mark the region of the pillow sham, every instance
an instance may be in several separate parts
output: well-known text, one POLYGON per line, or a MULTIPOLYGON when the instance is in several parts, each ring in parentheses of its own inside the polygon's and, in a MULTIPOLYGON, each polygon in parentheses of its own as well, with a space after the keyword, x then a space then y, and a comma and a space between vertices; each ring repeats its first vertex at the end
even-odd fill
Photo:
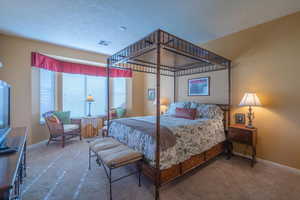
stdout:
POLYGON ((176 103, 171 103, 168 109, 165 114, 168 115, 175 115, 176 111, 176 108, 189 108, 190 106, 190 102, 174 102, 176 103))
POLYGON ((194 120, 196 116, 196 109, 184 108, 176 108, 176 111, 174 117, 178 118, 182 118, 194 120))
POLYGON ((196 117, 199 118, 217 119, 223 119, 224 117, 222 109, 217 105, 211 104, 199 104, 197 108, 197 112, 196 117))

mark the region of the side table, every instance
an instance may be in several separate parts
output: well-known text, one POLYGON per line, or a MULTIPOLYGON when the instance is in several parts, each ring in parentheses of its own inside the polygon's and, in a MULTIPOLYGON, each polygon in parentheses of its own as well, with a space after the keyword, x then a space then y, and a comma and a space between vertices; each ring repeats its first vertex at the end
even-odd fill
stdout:
POLYGON ((99 116, 83 117, 81 121, 82 121, 82 136, 85 138, 94 137, 99 135, 99 133, 104 125, 104 122, 107 116, 105 115, 101 116, 99 116))

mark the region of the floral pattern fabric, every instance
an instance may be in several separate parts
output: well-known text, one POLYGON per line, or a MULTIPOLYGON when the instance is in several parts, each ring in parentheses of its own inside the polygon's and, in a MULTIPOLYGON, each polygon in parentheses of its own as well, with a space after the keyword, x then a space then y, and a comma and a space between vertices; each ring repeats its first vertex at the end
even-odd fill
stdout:
MULTIPOLYGON (((165 169, 170 167, 173 165, 178 164, 188 159, 192 156, 203 152, 209 149, 215 145, 225 140, 225 135, 222 119, 215 119, 199 118, 195 120, 190 120, 181 118, 177 118, 163 114, 161 117, 161 124, 169 128, 176 137, 176 144, 172 147, 160 152, 160 169, 165 169)), ((126 118, 121 119, 116 119, 112 121, 109 131, 109 136, 112 136, 121 142, 126 144, 130 147, 144 154, 150 165, 155 166, 155 160, 156 142, 154 138, 140 131, 136 130, 121 123, 118 123, 119 120, 126 120, 126 118)), ((134 117, 135 119, 148 121, 153 123, 157 120, 155 116, 147 116, 145 117, 134 117)))
POLYGON ((199 104, 197 107, 197 111, 198 117, 200 117, 212 119, 223 119, 224 117, 223 112, 219 106, 212 104, 199 104))

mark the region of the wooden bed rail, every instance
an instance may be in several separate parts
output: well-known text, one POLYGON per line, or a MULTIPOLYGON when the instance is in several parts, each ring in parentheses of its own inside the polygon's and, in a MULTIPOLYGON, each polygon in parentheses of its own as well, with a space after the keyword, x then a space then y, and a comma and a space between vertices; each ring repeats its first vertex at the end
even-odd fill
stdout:
MULTIPOLYGON (((176 165, 174 165, 169 168, 161 170, 158 172, 160 175, 160 186, 164 185, 174 180, 191 171, 213 159, 219 155, 224 152, 225 145, 224 142, 223 142, 216 145, 204 152, 193 156, 187 160, 183 162, 176 165)), ((143 174, 155 183, 156 179, 157 170, 156 168, 151 166, 145 161, 143 163, 143 174)))

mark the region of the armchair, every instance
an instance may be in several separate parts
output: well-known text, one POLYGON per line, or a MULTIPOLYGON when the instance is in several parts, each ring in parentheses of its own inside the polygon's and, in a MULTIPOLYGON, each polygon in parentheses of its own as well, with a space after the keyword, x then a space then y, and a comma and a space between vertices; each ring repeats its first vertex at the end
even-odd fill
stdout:
POLYGON ((62 146, 64 149, 65 143, 66 141, 75 137, 79 137, 81 141, 82 137, 81 136, 81 119, 71 119, 71 124, 64 124, 61 122, 58 123, 51 120, 50 119, 52 116, 54 112, 55 111, 50 111, 45 113, 44 112, 43 116, 45 120, 47 126, 49 130, 50 135, 49 136, 49 141, 48 139, 47 145, 52 141, 60 141, 62 142, 62 146))

